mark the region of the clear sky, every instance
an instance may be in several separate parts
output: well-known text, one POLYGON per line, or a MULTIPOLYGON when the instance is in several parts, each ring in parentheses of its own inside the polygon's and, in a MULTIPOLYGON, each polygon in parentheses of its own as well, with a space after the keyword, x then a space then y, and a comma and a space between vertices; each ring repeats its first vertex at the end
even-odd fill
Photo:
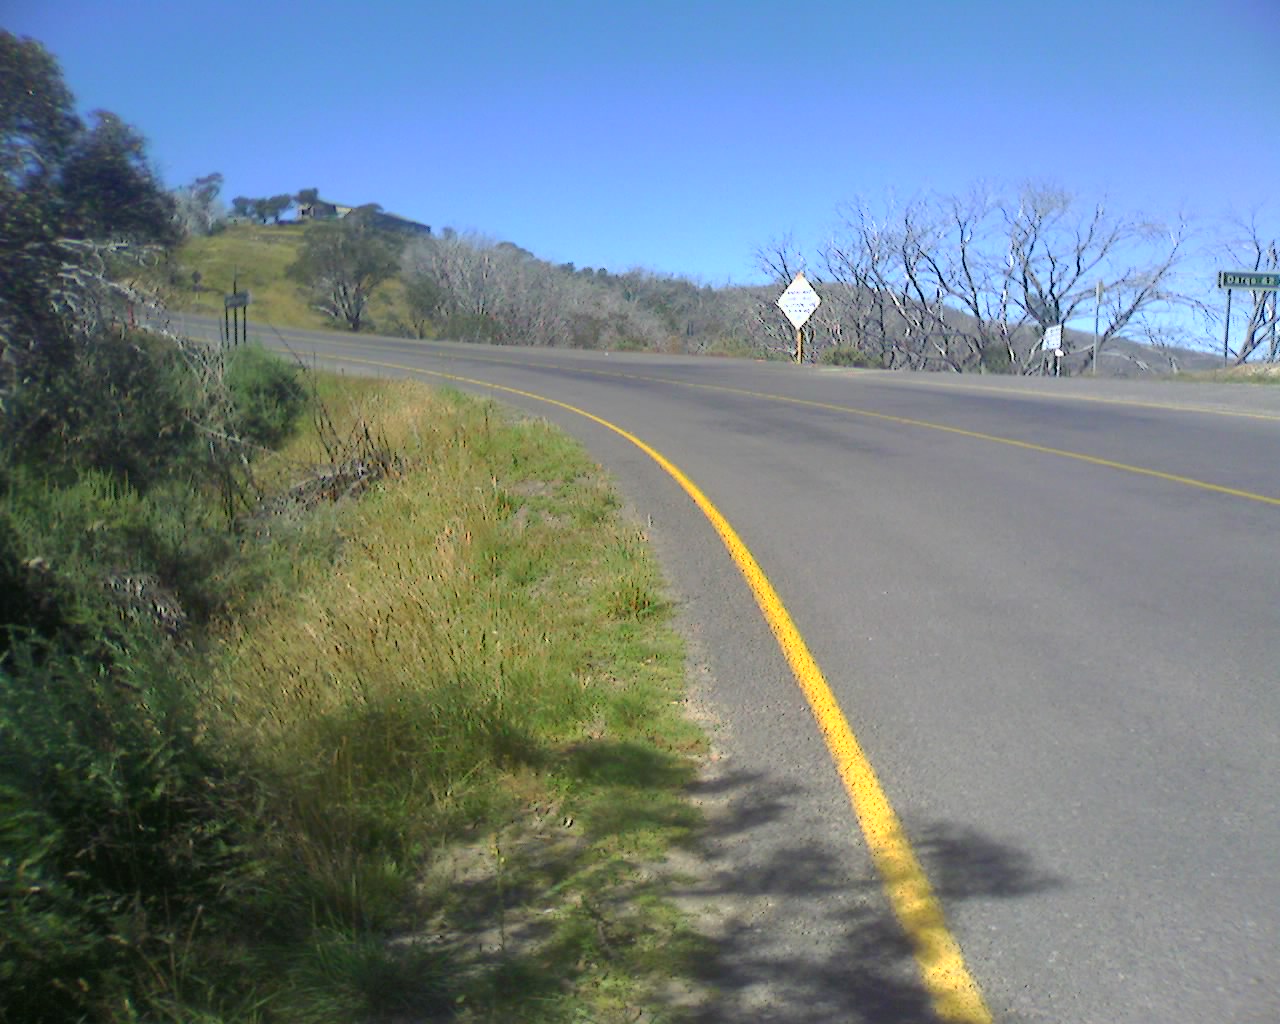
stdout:
POLYGON ((621 271, 633 266, 694 276, 712 284, 755 280, 753 248, 787 232, 815 244, 835 227, 837 204, 857 198, 963 188, 976 181, 1048 181, 1127 210, 1165 217, 1183 210, 1208 219, 1261 206, 1275 219, 1280 178, 1280 0, 920 0, 783 3, 644 0, 455 0, 445 3, 128 0, 2 0, 0 26, 40 40, 58 59, 83 109, 108 108, 141 130, 167 183, 176 186, 215 170, 226 175, 224 197, 269 195, 314 186, 328 199, 353 205, 368 202, 439 228, 447 225, 515 242, 547 259, 621 271))

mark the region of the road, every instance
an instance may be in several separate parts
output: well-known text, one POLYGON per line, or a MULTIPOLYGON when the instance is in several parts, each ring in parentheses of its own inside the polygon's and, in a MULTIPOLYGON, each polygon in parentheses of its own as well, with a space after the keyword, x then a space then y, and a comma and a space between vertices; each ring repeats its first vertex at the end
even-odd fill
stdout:
MULTIPOLYGON (((629 431, 676 463, 736 528, 785 603, 896 810, 995 1021, 1275 1023, 1280 1012, 1280 387, 1075 380, 994 380, 830 370, 728 360, 452 345, 288 331, 263 340, 363 372, 447 374, 470 391, 487 382, 572 404, 629 431)), ((496 397, 559 423, 589 445, 650 529, 692 635, 698 696, 713 717, 721 761, 699 795, 711 811, 710 875, 689 886, 721 919, 719 1019, 906 1022, 936 1017, 810 710, 741 576, 703 515, 653 459, 604 426, 566 409, 506 391, 496 397)))

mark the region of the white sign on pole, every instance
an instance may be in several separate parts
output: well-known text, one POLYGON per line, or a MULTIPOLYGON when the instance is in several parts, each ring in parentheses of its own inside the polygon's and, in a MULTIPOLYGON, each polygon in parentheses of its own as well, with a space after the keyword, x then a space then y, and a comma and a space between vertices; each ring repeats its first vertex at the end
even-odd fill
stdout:
POLYGON ((802 327, 822 301, 801 272, 796 274, 795 278, 775 302, 797 330, 802 327))
POLYGON ((1062 348, 1062 340, 1063 326, 1060 324, 1051 326, 1045 328, 1043 340, 1043 346, 1045 350, 1053 352, 1059 352, 1062 348))

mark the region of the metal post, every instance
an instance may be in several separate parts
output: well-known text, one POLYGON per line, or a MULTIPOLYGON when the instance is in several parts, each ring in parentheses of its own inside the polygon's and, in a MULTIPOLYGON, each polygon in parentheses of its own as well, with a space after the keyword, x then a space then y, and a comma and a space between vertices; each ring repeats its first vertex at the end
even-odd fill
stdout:
POLYGON ((1093 348, 1092 375, 1096 377, 1098 370, 1098 359, 1100 315, 1100 305, 1102 300, 1103 284, 1102 279, 1097 282, 1095 297, 1095 318, 1093 348))
POLYGON ((1227 288, 1227 300, 1226 315, 1224 327, 1224 339, 1223 344, 1224 366, 1228 365, 1229 361, 1229 348, 1228 343, 1231 312, 1232 293, 1233 289, 1227 288))

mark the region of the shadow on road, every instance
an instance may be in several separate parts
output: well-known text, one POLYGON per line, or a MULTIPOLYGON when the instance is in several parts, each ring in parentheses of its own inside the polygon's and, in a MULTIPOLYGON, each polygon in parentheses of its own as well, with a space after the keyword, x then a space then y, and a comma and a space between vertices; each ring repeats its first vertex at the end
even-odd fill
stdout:
MULTIPOLYGON (((853 822, 846 845, 822 846, 796 839, 807 831, 794 828, 793 813, 807 801, 803 792, 746 772, 728 772, 698 784, 693 795, 708 811, 709 827, 695 854, 707 872, 690 878, 678 895, 714 931, 716 954, 705 966, 705 980, 717 989, 718 997, 699 1011, 699 1022, 753 1021, 804 1024, 828 1021, 911 1024, 938 1020, 919 979, 910 944, 891 911, 853 822)), ((963 825, 932 821, 909 829, 913 846, 948 914, 965 900, 1028 897, 1062 885, 1061 881, 1037 868, 1028 854, 963 825)))

